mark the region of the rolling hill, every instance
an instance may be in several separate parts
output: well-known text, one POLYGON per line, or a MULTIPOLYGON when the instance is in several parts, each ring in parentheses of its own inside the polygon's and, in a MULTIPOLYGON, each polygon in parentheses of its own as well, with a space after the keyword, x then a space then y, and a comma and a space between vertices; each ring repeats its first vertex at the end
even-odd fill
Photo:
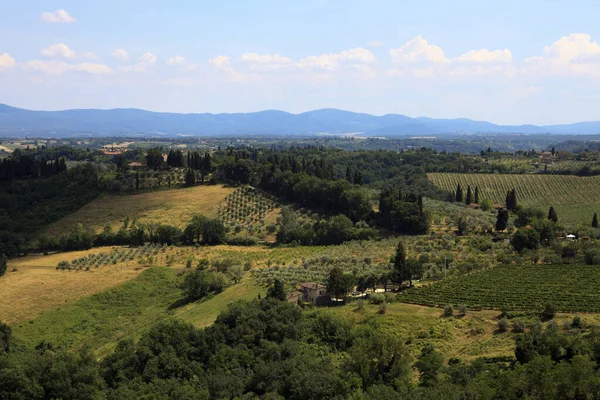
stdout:
POLYGON ((511 133, 534 134, 546 133, 567 134, 600 134, 600 122, 585 122, 567 125, 539 126, 530 125, 510 126, 461 118, 451 119, 413 118, 398 114, 377 116, 334 109, 322 109, 296 114, 275 110, 269 110, 251 113, 195 114, 185 114, 154 112, 137 109, 113 109, 109 110, 87 109, 56 111, 32 111, 0 104, 0 136, 20 136, 31 135, 59 137, 89 135, 192 135, 205 136, 228 135, 310 135, 321 133, 343 134, 361 132, 368 136, 435 135, 450 133, 511 133))

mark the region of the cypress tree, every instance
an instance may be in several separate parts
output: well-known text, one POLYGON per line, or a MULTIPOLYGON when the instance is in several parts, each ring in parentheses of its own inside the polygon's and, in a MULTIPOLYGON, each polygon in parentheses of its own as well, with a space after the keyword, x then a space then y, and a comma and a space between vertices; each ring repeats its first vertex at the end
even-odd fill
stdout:
POLYGON ((139 178, 139 171, 136 171, 136 181, 135 179, 136 190, 139 190, 140 179, 139 178))
POLYGON ((457 186, 456 195, 456 202, 462 203, 463 201, 463 193, 462 188, 460 184, 460 182, 457 186))
POLYGON ((353 183, 353 175, 351 170, 349 166, 348 166, 346 170, 346 179, 349 183, 353 183))
POLYGON ((549 209, 548 215, 548 219, 556 223, 558 220, 558 218, 557 213, 553 207, 552 205, 549 209))
POLYGON ((394 275, 396 283, 401 285, 406 275, 406 250, 401 240, 397 245, 396 252, 394 263, 394 275))
POLYGON ((418 197, 418 204, 421 217, 423 214, 423 198, 420 194, 418 197))
POLYGON ((504 231, 507 227, 507 225, 509 217, 509 213, 507 209, 502 209, 498 211, 496 223, 495 228, 496 226, 496 231, 504 231))
POLYGON ((515 210, 517 207, 518 206, 516 194, 516 190, 513 188, 511 192, 511 202, 512 210, 515 210))
POLYGON ((597 215, 595 212, 593 218, 592 223, 592 227, 594 228, 598 228, 598 222, 597 215))
POLYGON ((467 191, 466 200, 466 204, 469 205, 471 204, 473 200, 472 195, 472 191, 470 186, 469 184, 467 191))
POLYGON ((474 200, 475 204, 479 204, 479 192, 478 187, 477 185, 475 189, 474 200))

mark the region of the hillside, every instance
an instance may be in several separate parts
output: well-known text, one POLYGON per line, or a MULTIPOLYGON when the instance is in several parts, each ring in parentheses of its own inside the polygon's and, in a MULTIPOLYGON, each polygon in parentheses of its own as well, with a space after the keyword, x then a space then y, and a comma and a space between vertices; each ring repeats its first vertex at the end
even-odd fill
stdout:
POLYGON ((516 190, 518 203, 525 206, 539 207, 546 211, 550 206, 554 206, 558 213, 560 222, 571 224, 583 223, 590 224, 594 212, 600 211, 600 176, 592 177, 580 177, 568 175, 502 174, 473 174, 451 173, 428 173, 428 178, 441 189, 450 193, 455 193, 458 183, 465 191, 469 185, 473 188, 479 187, 480 199, 487 199, 496 204, 504 204, 507 192, 512 189, 516 190))
POLYGON ((195 215, 200 214, 211 217, 216 217, 220 202, 235 190, 217 184, 216 186, 197 186, 189 188, 158 191, 140 194, 124 195, 105 195, 86 205, 74 213, 53 224, 45 232, 49 234, 60 234, 70 230, 80 223, 99 232, 108 222, 114 230, 119 228, 125 218, 136 219, 141 222, 167 224, 183 228, 191 219, 195 215))
POLYGON ((390 114, 379 116, 333 109, 323 109, 297 114, 274 110, 268 110, 250 113, 232 113, 212 114, 208 113, 186 114, 155 112, 137 109, 113 109, 109 110, 87 109, 56 111, 35 111, 22 109, 0 104, 0 136, 42 135, 63 136, 75 136, 85 134, 110 135, 142 135, 146 134, 175 135, 181 134, 206 136, 215 135, 246 135, 250 134, 271 135, 300 135, 324 133, 352 133, 361 132, 371 136, 424 135, 434 135, 448 133, 517 133, 596 134, 600 133, 600 122, 585 122, 574 124, 545 126, 523 125, 517 126, 499 125, 484 121, 476 121, 463 118, 453 119, 413 118, 398 114, 390 114))

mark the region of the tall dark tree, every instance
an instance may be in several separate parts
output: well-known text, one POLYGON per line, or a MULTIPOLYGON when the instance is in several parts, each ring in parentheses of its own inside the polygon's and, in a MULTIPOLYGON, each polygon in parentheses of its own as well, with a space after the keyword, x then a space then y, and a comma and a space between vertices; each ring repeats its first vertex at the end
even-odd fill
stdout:
POLYGON ((344 274, 341 268, 336 265, 331 270, 326 282, 327 292, 333 297, 337 299, 343 299, 346 297, 347 293, 351 291, 353 286, 353 279, 351 275, 344 274))
POLYGON ((364 183, 363 176, 361 172, 359 171, 355 171, 354 178, 354 182, 352 183, 359 185, 363 185, 364 183))
POLYGON ((504 231, 507 227, 509 217, 509 213, 507 209, 501 209, 499 210, 498 211, 497 218, 495 228, 496 226, 496 231, 504 231))
POLYGON ((592 223, 592 227, 594 228, 598 228, 598 220, 597 215, 598 214, 594 213, 592 223))
POLYGON ((474 202, 475 204, 479 204, 479 191, 478 186, 476 186, 474 194, 474 202))
POLYGON ((267 293, 267 297, 269 298, 273 298, 281 301, 285 301, 287 296, 285 287, 283 281, 278 278, 277 277, 274 281, 272 286, 268 289, 267 293))
POLYGON ((154 170, 158 169, 162 166, 164 162, 163 155, 160 149, 158 148, 151 148, 150 150, 149 148, 147 155, 146 154, 147 164, 148 168, 154 169, 154 170))
POLYGON ((406 251, 404 245, 402 241, 397 244, 396 251, 394 262, 394 270, 393 274, 394 280, 397 284, 401 285, 403 281, 407 279, 407 260, 406 251))
POLYGON ((346 179, 349 183, 353 183, 354 179, 354 175, 352 173, 350 166, 347 166, 346 171, 346 179))
POLYGON ((473 198, 472 191, 470 186, 469 184, 467 191, 466 200, 466 204, 469 205, 473 202, 473 198))
POLYGON ((556 223, 558 220, 558 216, 556 211, 552 205, 549 209, 548 215, 547 219, 552 221, 556 223))
POLYGON ((418 199, 419 212, 422 217, 423 214, 423 196, 419 194, 418 199))
POLYGON ((456 202, 462 203, 463 201, 463 191, 461 186, 460 183, 457 186, 455 198, 456 200, 456 202))
POLYGON ((555 147, 552 147, 551 152, 551 153, 553 157, 556 153, 556 151, 555 147))
POLYGON ((507 193, 506 204, 506 208, 509 210, 513 211, 517 209, 517 202, 516 191, 514 188, 507 193))
POLYGON ((136 171, 136 177, 135 182, 136 190, 139 190, 140 180, 139 175, 139 171, 136 171))
POLYGON ((194 185, 196 181, 196 177, 194 172, 191 168, 186 170, 185 181, 187 186, 192 186, 194 185))

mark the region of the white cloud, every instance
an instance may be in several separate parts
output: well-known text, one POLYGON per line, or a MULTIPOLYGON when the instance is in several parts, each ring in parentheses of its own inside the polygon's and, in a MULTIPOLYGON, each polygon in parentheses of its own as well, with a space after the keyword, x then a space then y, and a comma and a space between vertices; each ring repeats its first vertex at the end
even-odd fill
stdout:
POLYGON ((317 56, 310 56, 297 61, 296 66, 303 69, 328 70, 334 70, 343 65, 370 64, 376 61, 375 55, 362 47, 340 52, 342 53, 333 53, 317 56))
POLYGON ((245 62, 251 63, 266 64, 292 64, 293 60, 290 58, 282 56, 278 54, 270 55, 272 54, 266 54, 262 55, 255 53, 246 53, 241 56, 241 60, 245 62))
POLYGON ((484 63, 507 63, 512 61, 512 53, 508 49, 491 51, 486 49, 480 50, 471 50, 458 57, 457 60, 461 62, 484 63))
POLYGON ((83 58, 90 60, 98 60, 99 58, 95 53, 91 52, 85 52, 82 54, 83 58))
POLYGON ((16 63, 15 59, 5 52, 6 53, 0 54, 0 69, 3 68, 10 68, 15 67, 16 63))
POLYGON ((149 52, 146 52, 139 58, 136 64, 118 68, 123 72, 134 72, 139 73, 144 72, 151 66, 157 62, 158 58, 153 54, 149 52))
POLYGON ((538 76, 550 75, 577 76, 586 76, 596 78, 600 78, 600 45, 596 42, 592 41, 590 35, 578 33, 562 37, 544 49, 544 55, 527 58, 524 63, 523 72, 527 74, 538 76))
POLYGON ((41 51, 41 54, 48 57, 55 57, 59 56, 70 59, 76 57, 76 52, 63 43, 59 43, 61 44, 56 44, 49 47, 41 51))
POLYGON ((177 65, 182 66, 182 65, 186 65, 186 60, 184 57, 180 56, 175 56, 170 58, 166 61, 167 66, 168 65, 172 65, 171 66, 177 65))
POLYGON ((384 45, 384 43, 380 41, 374 40, 372 41, 371 41, 367 44, 371 47, 383 47, 384 45))
POLYGON ((231 68, 231 61, 229 57, 224 55, 219 55, 209 60, 209 63, 212 65, 217 69, 222 70, 230 70, 231 68))
POLYGON ((70 64, 62 61, 50 60, 52 61, 33 60, 22 64, 23 69, 28 70, 32 70, 42 72, 46 74, 53 75, 61 74, 70 71, 81 72, 91 74, 102 74, 111 72, 111 69, 107 66, 102 64, 90 63, 70 64))
POLYGON ((110 73, 111 71, 110 67, 102 64, 92 63, 81 63, 73 66, 74 71, 83 72, 91 74, 101 74, 110 73))
POLYGON ((51 23, 58 23, 67 24, 72 23, 77 20, 73 17, 66 11, 62 9, 51 12, 42 12, 41 18, 44 22, 51 23))
POLYGON ((121 48, 114 50, 113 53, 112 53, 114 57, 120 60, 127 60, 129 59, 129 55, 127 51, 121 48))
POLYGON ((439 47, 435 45, 431 45, 419 35, 418 36, 402 45, 401 47, 394 49, 390 49, 389 53, 394 63, 401 64, 419 62, 448 62, 448 60, 445 56, 444 51, 439 47))
POLYGON ((562 37, 551 45, 550 46, 546 46, 544 51, 547 57, 555 58, 565 61, 582 61, 590 57, 596 56, 600 55, 600 44, 591 41, 591 36, 587 34, 570 34, 570 35, 562 37))

